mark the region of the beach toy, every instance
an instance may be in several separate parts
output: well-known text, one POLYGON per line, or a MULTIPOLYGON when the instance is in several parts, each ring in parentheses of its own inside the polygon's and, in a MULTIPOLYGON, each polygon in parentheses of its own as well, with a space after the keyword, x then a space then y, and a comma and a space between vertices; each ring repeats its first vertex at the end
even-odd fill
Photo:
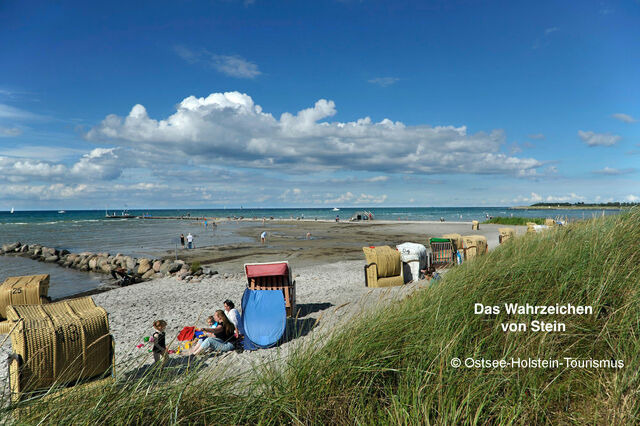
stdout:
POLYGON ((145 336, 143 339, 144 342, 149 342, 150 340, 150 336, 145 336))
POLYGON ((136 345, 137 348, 141 348, 145 345, 141 343, 141 344, 136 345))

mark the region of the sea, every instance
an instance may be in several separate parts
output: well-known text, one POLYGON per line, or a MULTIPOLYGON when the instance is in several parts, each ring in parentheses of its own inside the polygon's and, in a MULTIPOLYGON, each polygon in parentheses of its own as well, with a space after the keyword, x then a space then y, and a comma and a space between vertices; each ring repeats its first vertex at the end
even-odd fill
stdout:
MULTIPOLYGON (((181 220, 106 218, 106 215, 120 215, 123 211, 83 210, 53 211, 28 211, 0 212, 0 244, 17 242, 39 244, 78 253, 86 251, 116 253, 138 257, 160 257, 180 250, 179 235, 193 233, 197 246, 222 245, 255 241, 238 235, 238 230, 245 226, 254 226, 255 222, 223 221, 213 227, 210 220, 205 228, 203 218, 268 218, 334 220, 337 216, 343 221, 364 210, 372 212, 376 220, 410 221, 415 220, 438 221, 482 221, 490 216, 551 217, 555 218, 586 219, 594 216, 617 214, 619 210, 607 210, 603 211, 566 209, 532 210, 515 210, 504 207, 442 207, 422 208, 399 207, 395 208, 340 208, 336 212, 332 208, 240 209, 228 209, 132 210, 127 213, 138 217, 157 218, 182 218, 181 220)), ((10 256, 0 256, 0 283, 8 276, 40 274, 50 274, 50 296, 55 299, 94 289, 108 281, 105 275, 78 271, 25 258, 10 256)))

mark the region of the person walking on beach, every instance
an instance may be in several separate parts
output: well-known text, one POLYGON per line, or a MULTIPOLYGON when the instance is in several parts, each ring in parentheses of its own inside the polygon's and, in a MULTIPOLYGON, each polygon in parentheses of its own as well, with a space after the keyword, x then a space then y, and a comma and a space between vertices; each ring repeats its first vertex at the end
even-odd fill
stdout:
POLYGON ((261 244, 265 244, 266 240, 267 233, 265 232, 267 231, 263 231, 260 236, 261 240, 261 244))
POLYGON ((180 239, 181 245, 183 249, 185 246, 185 238, 184 234, 181 234, 180 239))
POLYGON ((193 241, 193 237, 191 233, 188 233, 187 238, 186 236, 187 242, 187 248, 189 249, 193 249, 194 247, 193 241))
POLYGON ((166 346, 165 331, 167 324, 167 322, 163 320, 155 320, 153 326, 155 331, 152 335, 153 348, 152 349, 153 356, 156 363, 162 359, 163 361, 163 366, 166 361, 167 350, 166 346))

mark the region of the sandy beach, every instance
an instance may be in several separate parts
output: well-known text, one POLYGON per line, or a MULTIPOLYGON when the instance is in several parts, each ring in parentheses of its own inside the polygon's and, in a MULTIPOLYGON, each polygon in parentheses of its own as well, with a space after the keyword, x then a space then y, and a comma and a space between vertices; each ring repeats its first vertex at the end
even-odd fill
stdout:
MULTIPOLYGON (((152 333, 151 323, 158 318, 168 321, 167 342, 174 342, 168 347, 176 349, 178 343, 174 339, 183 326, 206 326, 206 317, 222 307, 224 299, 232 299, 238 306, 247 283, 242 268, 243 263, 288 260, 296 281, 297 302, 299 311, 298 318, 288 320, 286 338, 278 347, 264 350, 226 353, 222 356, 207 356, 197 358, 202 364, 223 367, 224 374, 236 374, 251 370, 261 363, 284 359, 292 348, 312 339, 314 344, 320 341, 323 331, 331 331, 355 314, 376 304, 385 304, 420 288, 428 287, 430 283, 425 280, 399 287, 383 289, 369 289, 364 286, 363 266, 365 262, 361 247, 373 245, 395 245, 405 242, 425 243, 428 237, 455 232, 465 235, 480 234, 486 236, 491 250, 498 245, 498 229, 502 225, 481 225, 480 231, 471 231, 471 223, 409 222, 385 222, 343 223, 312 221, 268 221, 263 225, 259 222, 242 230, 246 235, 255 237, 256 243, 219 247, 207 247, 179 251, 179 257, 189 262, 198 261, 204 266, 219 271, 218 275, 195 282, 180 281, 171 276, 107 291, 93 296, 95 302, 109 313, 110 328, 116 342, 116 358, 118 374, 131 375, 141 374, 153 361, 146 348, 139 349, 135 346, 152 333), (263 229, 268 232, 267 244, 261 245, 258 238, 263 229), (306 240, 306 232, 311 232, 312 239, 306 240)), ((187 362, 187 356, 172 355, 169 367, 183 368, 187 362)), ((0 349, 0 357, 5 360, 12 346, 8 339, 0 349)), ((6 369, 0 369, 0 383, 6 383, 6 369)), ((516 227, 519 234, 526 232, 526 227, 516 227)))

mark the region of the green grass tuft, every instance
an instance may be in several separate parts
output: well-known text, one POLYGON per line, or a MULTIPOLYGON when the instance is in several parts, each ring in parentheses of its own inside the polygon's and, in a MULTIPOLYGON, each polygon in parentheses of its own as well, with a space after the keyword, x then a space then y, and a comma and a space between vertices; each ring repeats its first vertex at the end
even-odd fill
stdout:
POLYGON ((526 225, 529 221, 539 225, 543 225, 546 219, 542 218, 536 218, 514 217, 501 217, 497 216, 485 221, 482 223, 491 224, 518 225, 526 225))

